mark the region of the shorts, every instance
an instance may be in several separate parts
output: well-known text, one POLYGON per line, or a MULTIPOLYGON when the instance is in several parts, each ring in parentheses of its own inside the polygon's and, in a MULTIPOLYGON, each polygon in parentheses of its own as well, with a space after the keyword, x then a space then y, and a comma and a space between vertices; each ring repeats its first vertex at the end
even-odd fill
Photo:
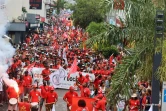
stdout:
POLYGON ((44 98, 41 98, 40 103, 40 107, 42 107, 45 100, 44 98))
POLYGON ((9 104, 8 106, 8 110, 13 111, 13 110, 17 111, 17 104, 13 105, 9 104))

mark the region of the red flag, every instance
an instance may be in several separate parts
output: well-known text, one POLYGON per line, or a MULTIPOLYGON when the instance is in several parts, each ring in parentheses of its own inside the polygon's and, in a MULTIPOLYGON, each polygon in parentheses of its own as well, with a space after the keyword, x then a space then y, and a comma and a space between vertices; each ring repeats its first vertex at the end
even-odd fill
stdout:
POLYGON ((74 73, 77 72, 77 59, 76 56, 72 65, 68 74, 68 78, 71 76, 69 75, 74 73))
POLYGON ((56 41, 55 41, 52 46, 55 50, 57 44, 56 41))
POLYGON ((122 21, 118 18, 116 18, 116 25, 119 27, 123 27, 123 25, 122 21))
POLYGON ((27 71, 31 71, 33 67, 34 67, 36 63, 35 62, 31 64, 26 67, 27 69, 27 71))
POLYGON ((120 10, 124 10, 125 6, 125 4, 124 0, 114 0, 114 9, 120 10))
POLYGON ((109 59, 110 61, 110 65, 111 65, 114 57, 113 54, 112 54, 109 59))

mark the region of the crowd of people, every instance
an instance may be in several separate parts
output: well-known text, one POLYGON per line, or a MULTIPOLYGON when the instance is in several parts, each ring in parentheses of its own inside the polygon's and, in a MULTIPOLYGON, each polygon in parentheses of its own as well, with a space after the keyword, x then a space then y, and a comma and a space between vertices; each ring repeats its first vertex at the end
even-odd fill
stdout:
MULTIPOLYGON (((52 110, 53 106, 58 100, 58 95, 53 87, 50 85, 49 80, 50 80, 49 76, 51 73, 50 69, 58 69, 60 66, 69 71, 76 56, 78 61, 77 67, 78 66, 77 70, 79 73, 79 77, 76 77, 76 85, 79 89, 80 95, 75 91, 73 86, 70 87, 68 92, 64 95, 63 99, 67 105, 67 111, 70 111, 72 106, 72 98, 75 97, 90 98, 94 98, 95 102, 93 103, 94 111, 105 111, 110 109, 106 108, 107 104, 105 95, 110 87, 110 81, 115 69, 116 65, 120 63, 125 53, 119 47, 119 55, 115 56, 111 55, 109 59, 105 59, 101 53, 98 53, 91 49, 86 48, 85 42, 88 38, 88 34, 78 27, 73 27, 70 23, 71 21, 66 19, 66 17, 62 18, 58 18, 52 17, 53 26, 44 26, 43 30, 32 32, 27 34, 25 42, 21 43, 16 46, 16 53, 13 58, 13 64, 8 68, 7 73, 9 74, 9 78, 14 80, 18 83, 19 89, 17 93, 13 87, 7 86, 3 83, 3 80, 0 80, 0 105, 2 106, 3 101, 8 103, 9 101, 8 111, 17 111, 17 105, 19 110, 20 111, 35 111, 39 110, 42 111, 43 104, 45 103, 46 111, 52 110), (44 68, 41 74, 43 77, 43 85, 39 86, 33 83, 33 77, 27 69, 23 74, 23 67, 28 69, 31 67, 44 68), (81 72, 92 73, 96 76, 94 81, 90 81, 89 75, 83 76, 81 72), (38 91, 39 88, 42 91, 38 91), (15 102, 19 99, 19 101, 15 102)), ((140 90, 139 94, 133 94, 128 102, 129 106, 129 111, 138 111, 138 109, 142 109, 149 110, 149 107, 145 107, 145 104, 150 104, 151 89, 149 83, 148 85, 142 82, 140 84, 139 82, 140 90), (139 97, 140 99, 136 98, 139 97)), ((75 111, 89 111, 88 107, 86 107, 86 103, 83 99, 78 101, 78 109, 75 111)), ((117 110, 121 111, 125 109, 126 101, 125 101, 122 108, 117 110)))

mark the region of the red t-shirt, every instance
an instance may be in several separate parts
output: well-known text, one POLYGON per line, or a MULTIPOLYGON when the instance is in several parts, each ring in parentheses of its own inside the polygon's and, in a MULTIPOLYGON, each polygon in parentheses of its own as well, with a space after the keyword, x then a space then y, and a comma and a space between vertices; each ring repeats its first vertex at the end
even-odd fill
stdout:
POLYGON ((90 79, 86 77, 85 78, 83 83, 89 83, 90 81, 90 79))
POLYGON ((130 110, 128 111, 138 111, 138 107, 140 104, 139 100, 134 100, 130 99, 129 102, 129 106, 130 110))
POLYGON ((142 106, 145 106, 146 102, 146 96, 143 96, 142 102, 142 106))
POLYGON ((24 92, 24 88, 25 82, 24 80, 20 81, 21 80, 17 80, 18 85, 19 89, 19 94, 22 94, 24 92))
POLYGON ((31 102, 39 102, 39 97, 41 96, 40 92, 36 90, 36 91, 33 90, 31 91, 29 96, 31 97, 31 102))
POLYGON ((95 111, 100 111, 98 110, 106 111, 106 100, 98 100, 98 101, 95 107, 95 111))
POLYGON ((48 69, 45 69, 42 71, 43 79, 47 81, 50 79, 49 76, 51 73, 52 72, 48 69))
POLYGON ((14 70, 17 68, 17 63, 15 63, 11 65, 11 69, 14 70))
POLYGON ((20 60, 19 60, 15 63, 18 65, 16 66, 21 65, 22 61, 20 60))
POLYGON ((94 82, 94 86, 97 90, 99 87, 100 82, 101 84, 101 79, 100 81, 97 77, 97 80, 96 78, 94 82))
POLYGON ((75 92, 71 93, 70 91, 66 93, 63 98, 66 100, 66 98, 69 103, 68 105, 67 103, 67 106, 71 106, 72 104, 72 98, 74 97, 78 97, 78 94, 75 92))
POLYGON ((83 75, 82 77, 78 77, 78 82, 81 84, 84 82, 85 78, 83 75))
POLYGON ((46 98, 46 103, 51 103, 55 102, 55 98, 57 101, 58 97, 58 96, 56 92, 50 93, 52 92, 48 92, 46 98))
POLYGON ((80 97, 84 97, 84 89, 82 85, 79 85, 80 91, 80 97))
POLYGON ((20 102, 19 104, 18 102, 19 111, 30 111, 31 107, 31 104, 26 102, 20 102))
POLYGON ((90 95, 91 93, 89 88, 84 88, 84 97, 90 97, 90 95))
POLYGON ((47 93, 50 91, 50 87, 48 86, 46 86, 42 85, 41 87, 40 85, 41 92, 41 96, 42 98, 46 98, 47 97, 47 93))
POLYGON ((25 85, 24 83, 25 87, 30 87, 32 83, 32 78, 29 74, 28 76, 24 76, 23 79, 25 81, 25 85))
POLYGON ((8 87, 7 92, 10 100, 10 98, 17 98, 18 96, 17 92, 15 91, 14 87, 8 87))

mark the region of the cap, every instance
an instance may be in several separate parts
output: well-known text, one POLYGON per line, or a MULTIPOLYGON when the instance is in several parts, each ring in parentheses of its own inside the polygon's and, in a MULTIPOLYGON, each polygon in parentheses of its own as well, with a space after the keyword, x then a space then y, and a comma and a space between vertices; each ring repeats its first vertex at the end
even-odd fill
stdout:
POLYGON ((89 77, 89 75, 87 73, 85 77, 89 77))
POLYGON ((137 94, 135 93, 130 97, 134 97, 132 98, 137 97, 137 94))
POLYGON ((72 86, 69 87, 70 90, 74 90, 74 87, 72 86))
POLYGON ((54 90, 54 87, 51 87, 50 89, 51 91, 54 90))
POLYGON ((102 99, 104 97, 103 94, 99 94, 97 97, 100 99, 102 99))

